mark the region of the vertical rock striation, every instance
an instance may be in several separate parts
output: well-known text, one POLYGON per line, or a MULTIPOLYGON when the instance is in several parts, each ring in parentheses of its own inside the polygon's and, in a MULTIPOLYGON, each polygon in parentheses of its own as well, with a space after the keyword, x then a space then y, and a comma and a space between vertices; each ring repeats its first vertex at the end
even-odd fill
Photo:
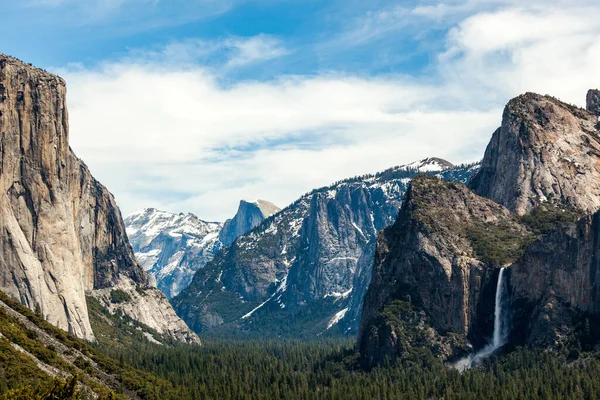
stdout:
POLYGON ((203 269, 197 273, 189 287, 173 300, 176 310, 196 331, 226 329, 260 335, 313 336, 333 331, 353 334, 357 332, 362 299, 368 285, 373 264, 368 255, 374 253, 377 232, 394 222, 407 186, 412 178, 422 172, 454 180, 466 181, 477 170, 477 166, 453 167, 449 162, 438 159, 428 159, 408 166, 396 167, 377 174, 348 179, 327 187, 314 190, 270 218, 223 250, 203 269))
MULTIPOLYGON (((75 156, 69 146, 65 82, 60 78, 25 64, 8 56, 0 56, 0 289, 43 315, 49 322, 82 338, 94 341, 94 334, 90 325, 86 301, 86 293, 98 293, 122 282, 129 282, 131 288, 148 286, 147 276, 135 259, 127 238, 122 218, 112 195, 92 177, 84 163, 75 156)), ((170 333, 169 321, 154 328, 161 332, 170 333)), ((166 299, 162 296, 156 303, 165 303, 166 299)))
POLYGON ((533 244, 521 258, 510 267, 511 308, 514 314, 514 324, 513 341, 539 347, 557 347, 561 345, 568 345, 569 337, 586 316, 600 316, 600 211, 580 220, 577 224, 562 228, 541 238, 533 244))

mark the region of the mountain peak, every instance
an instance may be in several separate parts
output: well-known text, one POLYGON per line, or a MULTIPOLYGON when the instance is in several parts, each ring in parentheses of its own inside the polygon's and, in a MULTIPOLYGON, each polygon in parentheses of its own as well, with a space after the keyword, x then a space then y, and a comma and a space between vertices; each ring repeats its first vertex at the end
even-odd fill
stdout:
POLYGON ((234 242, 236 238, 246 233, 260 224, 263 220, 280 211, 280 208, 268 201, 259 199, 252 201, 241 200, 236 214, 233 218, 226 221, 220 234, 219 237, 224 246, 228 246, 234 242))
POLYGON ((431 157, 417 161, 416 161, 406 165, 405 168, 410 169, 416 169, 420 172, 439 172, 450 169, 455 167, 455 165, 443 159, 435 157, 431 157))
POLYGON ((278 206, 271 202, 265 200, 259 199, 251 202, 250 203, 258 207, 259 209, 263 214, 265 218, 267 218, 272 215, 282 210, 278 207, 278 206))
MULTIPOLYGON (((589 112, 561 101, 553 97, 531 93, 527 93, 510 100, 505 109, 501 127, 494 133, 491 141, 486 150, 480 171, 473 179, 471 185, 476 192, 501 204, 521 215, 526 214, 542 203, 548 202, 586 212, 593 212, 600 208, 600 198, 597 194, 600 190, 600 143, 598 139, 598 118, 589 112)), ((588 103, 594 96, 593 92, 588 97, 588 103)))

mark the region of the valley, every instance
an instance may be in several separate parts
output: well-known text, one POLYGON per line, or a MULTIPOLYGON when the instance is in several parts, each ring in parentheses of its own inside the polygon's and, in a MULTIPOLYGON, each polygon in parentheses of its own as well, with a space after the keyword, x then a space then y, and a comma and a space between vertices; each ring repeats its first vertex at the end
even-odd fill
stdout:
POLYGON ((371 174, 351 177, 307 192, 282 209, 267 200, 240 201, 236 214, 223 222, 208 222, 192 213, 173 213, 149 207, 123 218, 114 196, 98 181, 70 147, 65 80, 7 55, 0 56, 0 399, 264 399, 595 398, 600 391, 600 273, 600 90, 589 90, 584 109, 547 95, 526 93, 509 100, 504 109, 500 126, 492 135, 481 161, 457 165, 435 156, 371 174))

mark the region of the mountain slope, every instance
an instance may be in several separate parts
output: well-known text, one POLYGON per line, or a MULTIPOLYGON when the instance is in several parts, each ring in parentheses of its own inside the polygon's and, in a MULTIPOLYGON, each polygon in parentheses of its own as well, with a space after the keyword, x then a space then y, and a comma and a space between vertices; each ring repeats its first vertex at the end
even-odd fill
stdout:
POLYGON ((156 290, 148 288, 148 278, 134 256, 128 241, 121 215, 112 195, 94 179, 83 162, 74 155, 68 144, 68 112, 66 106, 66 85, 62 79, 4 55, 0 55, 0 149, 1 153, 0 176, 0 252, 0 289, 32 309, 37 310, 51 323, 82 338, 94 341, 94 334, 90 325, 86 299, 86 292, 105 300, 114 286, 119 285, 122 290, 132 293, 138 288, 155 291, 142 306, 130 296, 129 309, 139 316, 149 308, 164 309, 163 315, 169 315, 170 319, 155 318, 153 328, 184 340, 198 340, 177 317, 164 296, 156 290), (171 329, 176 320, 176 331, 171 329))
POLYGON ((363 363, 368 366, 380 365, 388 358, 393 361, 408 354, 412 347, 424 346, 433 350, 436 355, 445 360, 483 343, 490 331, 489 316, 497 277, 495 268, 515 259, 522 253, 522 247, 531 240, 532 235, 517 218, 504 207, 471 192, 465 185, 445 182, 433 177, 418 177, 413 180, 396 222, 381 233, 378 239, 372 279, 365 299, 358 342, 363 363), (501 236, 498 241, 486 242, 491 235, 501 236), (420 317, 411 316, 408 321, 403 320, 413 312, 420 317))
MULTIPOLYGON (((156 394, 159 387, 164 391, 173 388, 171 383, 148 373, 132 368, 121 361, 106 356, 95 347, 53 326, 27 308, 0 292, 0 373, 3 379, 0 385, 0 398, 9 389, 8 399, 52 398, 151 399, 162 398, 156 394), (84 397, 65 397, 70 393, 74 393, 84 397), (41 398, 42 393, 55 395, 41 398)), ((136 340, 140 343, 146 342, 144 335, 135 328, 136 324, 129 320, 132 326, 128 336, 129 340, 136 340)), ((117 325, 119 317, 108 314, 101 317, 117 325)), ((156 337, 167 343, 171 342, 155 333, 156 337)), ((91 315, 96 312, 92 308, 91 315)))
MULTIPOLYGON (((172 301, 177 311, 196 331, 209 331, 246 332, 252 335, 259 334, 297 336, 321 334, 341 322, 348 311, 347 304, 353 293, 367 289, 353 288, 358 261, 363 253, 370 250, 369 243, 373 246, 377 231, 389 225, 395 218, 410 179, 419 173, 418 167, 432 174, 439 174, 453 179, 466 181, 477 168, 470 166, 444 170, 440 159, 429 159, 413 167, 396 167, 378 174, 355 178, 339 182, 331 186, 312 191, 270 218, 223 250, 203 269, 196 274, 191 285, 172 301)), ((357 321, 353 319, 336 327, 348 331, 356 330, 357 321)), ((368 273, 361 282, 368 284, 368 273)), ((360 305, 360 300, 355 300, 353 304, 360 305)))
POLYGON ((595 284, 598 225, 597 216, 584 218, 577 227, 568 225, 579 217, 597 210, 600 205, 600 192, 598 188, 600 133, 596 116, 585 110, 563 103, 552 97, 529 93, 511 100, 505 108, 501 126, 494 134, 483 159, 481 168, 471 181, 472 192, 461 186, 461 199, 449 194, 452 186, 423 184, 423 180, 416 180, 394 226, 385 230, 378 239, 373 277, 365 301, 358 344, 363 363, 368 366, 381 364, 387 359, 392 361, 409 353, 412 347, 426 347, 443 360, 458 355, 455 350, 471 346, 481 348, 491 336, 494 303, 498 301, 500 309, 508 308, 501 316, 514 329, 508 336, 512 343, 553 345, 575 343, 573 327, 581 323, 586 314, 598 318, 595 284), (495 299, 498 267, 506 267, 507 293, 495 299), (437 186, 434 191, 425 190, 428 186, 437 186))

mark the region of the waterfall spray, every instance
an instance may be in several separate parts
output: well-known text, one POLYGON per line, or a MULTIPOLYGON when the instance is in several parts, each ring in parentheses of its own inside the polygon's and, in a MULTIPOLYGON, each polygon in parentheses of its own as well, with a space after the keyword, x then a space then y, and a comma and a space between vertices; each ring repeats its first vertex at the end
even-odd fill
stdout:
POLYGON ((505 269, 503 266, 499 271, 495 297, 494 320, 494 327, 492 341, 478 352, 470 355, 460 360, 452 366, 461 371, 467 370, 483 361, 495 352, 499 348, 505 344, 507 339, 506 319, 504 314, 503 304, 505 289, 504 275, 505 269))

